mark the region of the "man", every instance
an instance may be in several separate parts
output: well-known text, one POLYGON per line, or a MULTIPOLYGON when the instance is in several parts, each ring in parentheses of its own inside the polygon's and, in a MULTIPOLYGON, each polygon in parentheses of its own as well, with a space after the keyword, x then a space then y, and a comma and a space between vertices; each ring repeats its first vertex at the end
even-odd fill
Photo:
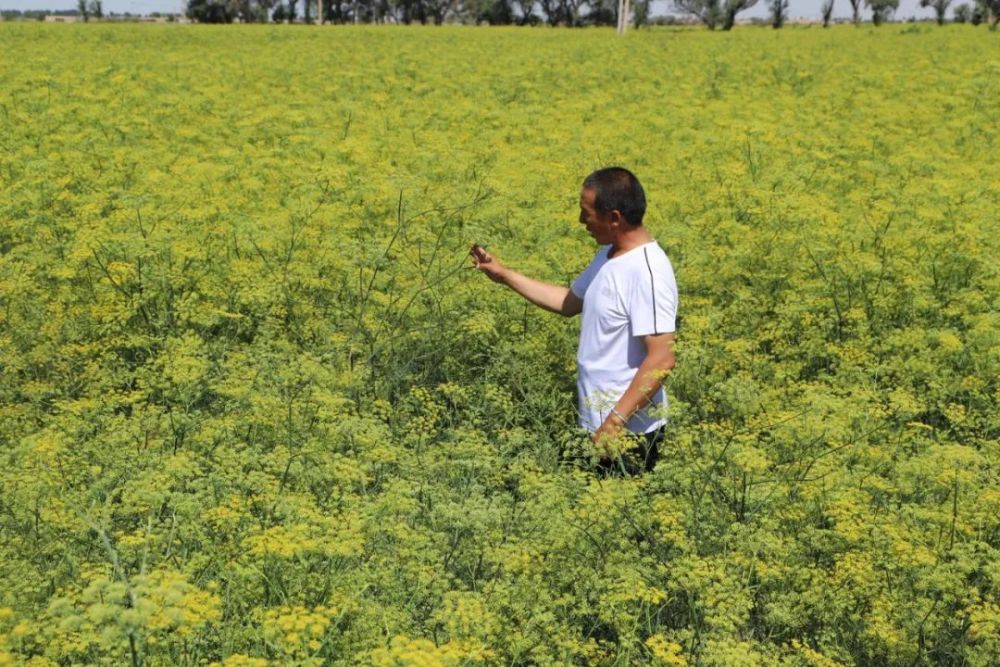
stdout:
POLYGON ((475 267, 496 282, 504 284, 539 307, 569 317, 583 312, 577 359, 580 424, 589 431, 602 456, 598 469, 605 473, 617 467, 630 474, 654 469, 665 420, 655 412, 667 402, 661 381, 675 365, 673 347, 678 294, 672 266, 666 254, 642 224, 646 206, 645 195, 637 178, 625 168, 613 167, 597 170, 585 179, 580 196, 580 222, 600 246, 593 260, 569 288, 540 282, 512 270, 476 245, 470 250, 475 267), (638 444, 623 457, 616 457, 612 444, 630 433, 638 436, 638 444))

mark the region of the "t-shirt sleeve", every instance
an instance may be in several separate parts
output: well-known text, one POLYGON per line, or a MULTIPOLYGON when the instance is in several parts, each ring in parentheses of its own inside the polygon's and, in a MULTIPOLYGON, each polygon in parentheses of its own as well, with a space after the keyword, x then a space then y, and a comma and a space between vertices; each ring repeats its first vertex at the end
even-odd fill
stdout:
POLYGON ((602 263, 601 260, 602 255, 606 255, 607 250, 607 246, 601 246, 595 256, 583 271, 571 284, 570 289, 578 298, 583 299, 588 288, 594 277, 600 269, 602 263))
POLYGON ((645 247, 644 255, 637 268, 633 273, 630 288, 627 292, 627 301, 626 306, 633 336, 640 336, 674 332, 678 302, 677 287, 673 270, 668 258, 660 253, 651 252, 645 247))

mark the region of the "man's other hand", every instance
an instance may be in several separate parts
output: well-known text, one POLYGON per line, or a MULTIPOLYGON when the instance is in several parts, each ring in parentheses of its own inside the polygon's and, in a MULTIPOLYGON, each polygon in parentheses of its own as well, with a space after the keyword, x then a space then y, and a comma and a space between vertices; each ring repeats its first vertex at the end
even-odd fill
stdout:
POLYGON ((606 453, 608 450, 608 445, 622 435, 623 429, 622 423, 616 419, 609 417, 591 436, 592 442, 602 448, 606 453))
POLYGON ((613 459, 617 457, 627 444, 624 438, 626 431, 623 424, 613 417, 609 417, 591 436, 591 440, 594 446, 601 465, 609 465, 613 459))
POLYGON ((504 283, 504 275, 507 269, 496 257, 491 255, 482 247, 477 244, 472 246, 469 253, 472 259, 474 268, 479 270, 486 274, 493 282, 504 283))

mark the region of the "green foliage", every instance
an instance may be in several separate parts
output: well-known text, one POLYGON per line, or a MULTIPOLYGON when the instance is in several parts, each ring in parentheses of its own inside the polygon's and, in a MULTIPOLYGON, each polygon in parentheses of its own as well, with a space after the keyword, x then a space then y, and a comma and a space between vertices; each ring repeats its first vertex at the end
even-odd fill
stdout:
POLYGON ((865 0, 865 4, 872 10, 872 21, 875 26, 878 26, 891 17, 893 13, 899 6, 899 0, 865 0))
POLYGON ((787 13, 789 6, 789 0, 769 0, 768 7, 771 14, 772 27, 776 29, 782 28, 787 18, 787 13))
POLYGON ((1000 651, 1000 412, 997 131, 1000 83, 991 33, 966 27, 909 34, 896 27, 779 32, 643 31, 615 41, 609 32, 344 27, 339 33, 274 27, 68 26, 4 23, 0 38, 19 57, 0 64, 0 442, 0 664, 416 665, 420 664, 991 665, 1000 651), (575 221, 579 183, 591 168, 617 163, 634 168, 651 199, 646 222, 674 261, 681 293, 677 367, 668 380, 669 432, 657 470, 641 478, 596 479, 588 440, 575 430, 573 379, 577 325, 532 308, 468 268, 467 247, 478 241, 527 274, 565 285, 595 252, 575 221))
POLYGON ((235 17, 232 8, 231 3, 223 0, 187 0, 185 15, 192 20, 201 23, 231 23, 235 17))
POLYGON ((981 17, 979 22, 974 19, 973 23, 977 23, 988 20, 992 30, 996 30, 1000 22, 1000 0, 977 0, 976 10, 973 13, 973 17, 977 16, 981 17))
POLYGON ((723 30, 728 31, 734 26, 736 17, 738 13, 750 8, 756 4, 758 0, 673 0, 674 8, 679 11, 696 17, 712 30, 721 25, 723 30))
MULTIPOLYGON (((943 25, 945 20, 945 16, 948 8, 951 4, 951 0, 920 0, 920 6, 924 8, 931 7, 934 9, 937 22, 939 25, 943 25)), ((959 13, 956 6, 956 21, 959 13)))

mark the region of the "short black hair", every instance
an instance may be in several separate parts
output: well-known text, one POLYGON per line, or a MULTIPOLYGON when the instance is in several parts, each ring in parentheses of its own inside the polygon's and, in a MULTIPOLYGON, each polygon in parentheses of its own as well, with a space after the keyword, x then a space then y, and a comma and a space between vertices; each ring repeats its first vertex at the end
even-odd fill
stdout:
POLYGON ((646 209, 646 200, 643 188, 634 174, 623 167, 607 167, 592 172, 583 182, 583 189, 592 189, 595 193, 595 206, 598 212, 606 214, 616 209, 620 212, 628 224, 636 226, 641 225, 646 209))

